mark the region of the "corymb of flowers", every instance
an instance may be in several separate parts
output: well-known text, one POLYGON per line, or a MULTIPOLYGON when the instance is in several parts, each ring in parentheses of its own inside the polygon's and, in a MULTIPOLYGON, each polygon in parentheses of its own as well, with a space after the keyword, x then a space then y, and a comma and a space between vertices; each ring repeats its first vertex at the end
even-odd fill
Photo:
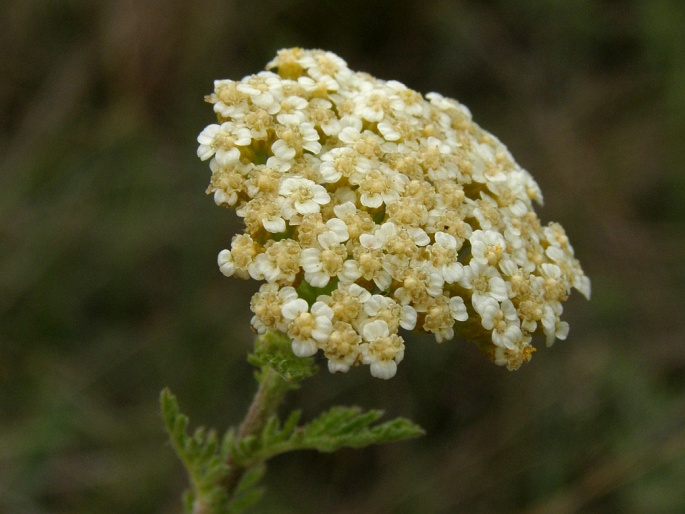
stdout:
POLYGON ((385 379, 393 377, 406 351, 400 328, 433 334, 439 343, 459 335, 474 342, 496 363, 513 370, 531 359, 533 335, 541 335, 548 345, 567 336, 570 326, 560 319, 563 304, 573 287, 589 299, 590 282, 583 272, 563 228, 555 222, 543 227, 533 208, 533 201, 542 202, 541 191, 531 175, 519 166, 502 143, 472 121, 468 108, 435 92, 423 96, 398 82, 381 80, 349 69, 343 59, 329 52, 296 48, 279 51, 263 72, 237 80, 216 80, 209 101, 218 117, 218 123, 207 126, 198 137, 198 157, 209 162, 212 174, 209 190, 217 205, 233 208, 244 221, 245 231, 232 237, 231 247, 218 253, 218 264, 223 275, 264 281, 251 301, 252 325, 257 332, 278 331, 288 335, 296 356, 311 356, 322 350, 331 373, 345 372, 359 363, 369 365, 372 376, 385 379))

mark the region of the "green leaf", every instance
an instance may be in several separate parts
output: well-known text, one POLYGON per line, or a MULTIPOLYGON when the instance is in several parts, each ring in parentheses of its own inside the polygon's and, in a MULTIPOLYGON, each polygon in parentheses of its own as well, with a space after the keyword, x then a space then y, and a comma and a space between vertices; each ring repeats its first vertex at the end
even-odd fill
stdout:
POLYGON ((423 428, 404 418, 399 418, 377 425, 373 425, 382 415, 383 411, 375 410, 364 412, 357 407, 344 407, 338 406, 330 409, 304 427, 304 434, 301 444, 302 448, 312 448, 324 452, 331 452, 344 447, 359 448, 375 444, 383 444, 416 437, 424 434, 423 428))
POLYGON ((379 410, 363 411, 357 407, 339 407, 330 409, 308 424, 301 426, 296 426, 300 416, 300 412, 293 412, 282 425, 275 416, 270 418, 260 436, 245 437, 234 446, 231 456, 232 461, 242 466, 249 467, 265 461, 276 455, 295 450, 313 449, 323 452, 332 452, 344 447, 360 448, 375 444, 383 444, 416 437, 424 434, 423 428, 403 418, 399 418, 379 424, 375 424, 384 413, 379 410))
POLYGON ((247 471, 241 480, 236 490, 234 497, 229 506, 229 512, 232 514, 239 514, 245 511, 257 503, 262 497, 264 492, 264 488, 259 486, 265 472, 266 467, 262 464, 247 471))
POLYGON ((212 430, 208 431, 201 427, 195 430, 191 437, 187 431, 189 422, 187 416, 181 413, 176 397, 168 389, 164 389, 160 396, 160 402, 163 420, 172 446, 188 473, 191 487, 183 496, 183 502, 186 512, 210 512, 214 514, 229 514, 227 493, 220 484, 229 471, 223 452, 226 447, 226 436, 220 445, 216 432, 212 430))

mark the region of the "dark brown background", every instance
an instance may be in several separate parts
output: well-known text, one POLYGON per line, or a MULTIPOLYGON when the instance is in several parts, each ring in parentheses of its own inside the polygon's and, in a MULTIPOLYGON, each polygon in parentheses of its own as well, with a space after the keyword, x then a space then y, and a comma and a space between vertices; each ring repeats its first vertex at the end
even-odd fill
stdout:
POLYGON ((456 340, 439 346, 430 338, 411 339, 397 377, 385 383, 370 377, 365 367, 343 376, 317 375, 289 400, 309 418, 333 403, 354 403, 414 419, 429 431, 421 440, 362 451, 290 454, 272 461, 267 477, 269 491, 259 512, 400 513, 509 512, 668 513, 685 511, 685 165, 685 4, 676 0, 628 1, 575 0, 425 1, 85 1, 8 0, 0 8, 0 507, 2 513, 177 513, 186 477, 166 444, 156 404, 160 388, 170 385, 195 423, 224 428, 240 419, 255 385, 244 357, 251 345, 249 299, 258 284, 222 278, 214 260, 238 226, 234 213, 218 209, 204 193, 210 170, 195 157, 196 136, 214 117, 202 99, 216 78, 237 78, 259 71, 281 46, 319 47, 339 53, 355 69, 456 98, 471 108, 477 123, 497 135, 541 184, 546 203, 539 216, 563 223, 593 284, 591 303, 574 294, 564 313, 572 328, 568 340, 536 353, 531 363, 514 374, 484 361, 471 344, 456 340))

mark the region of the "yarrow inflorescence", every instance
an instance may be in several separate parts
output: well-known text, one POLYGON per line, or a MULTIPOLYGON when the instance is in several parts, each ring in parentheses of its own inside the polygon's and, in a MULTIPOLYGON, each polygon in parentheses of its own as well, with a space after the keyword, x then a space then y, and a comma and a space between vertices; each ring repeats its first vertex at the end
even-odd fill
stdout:
POLYGON ((289 335, 295 355, 312 356, 322 349, 331 372, 347 372, 351 366, 367 363, 373 376, 386 379, 394 376, 406 349, 399 328, 433 334, 439 343, 453 338, 456 333, 475 342, 493 361, 514 370, 532 357, 532 335, 541 334, 549 345, 568 336, 569 325, 560 319, 563 304, 573 287, 589 299, 590 285, 560 224, 542 225, 533 208, 533 201, 542 202, 541 191, 531 175, 519 166, 502 143, 473 122, 468 108, 435 92, 423 96, 396 81, 385 81, 349 69, 343 59, 329 52, 296 48, 279 51, 264 71, 237 81, 218 79, 208 100, 218 117, 218 123, 207 126, 198 137, 198 157, 209 162, 212 174, 209 190, 217 205, 233 208, 245 223, 245 232, 234 236, 230 248, 219 252, 218 263, 223 275, 265 281, 251 302, 253 328, 260 334, 272 329, 289 335))

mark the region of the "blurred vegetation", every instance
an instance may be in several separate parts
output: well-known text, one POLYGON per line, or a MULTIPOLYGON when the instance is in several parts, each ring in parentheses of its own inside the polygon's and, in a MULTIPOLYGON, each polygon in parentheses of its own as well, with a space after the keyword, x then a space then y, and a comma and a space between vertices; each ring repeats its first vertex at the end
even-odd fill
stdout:
POLYGON ((590 304, 574 296, 565 310, 572 334, 514 374, 485 362, 473 346, 457 340, 439 346, 429 339, 411 339, 397 377, 387 382, 372 379, 364 368, 339 377, 321 373, 289 399, 309 417, 335 402, 386 409, 389 416, 408 416, 428 430, 424 439, 365 451, 346 450, 330 456, 309 452, 279 457, 269 466, 263 512, 396 513, 669 513, 685 511, 685 150, 685 3, 675 0, 549 0, 304 1, 5 0, 0 13, 0 513, 177 513, 186 479, 165 438, 157 405, 159 390, 170 385, 196 424, 224 427, 240 420, 255 386, 245 356, 251 346, 249 299, 257 284, 222 278, 215 266, 216 253, 227 245, 239 221, 203 194, 210 172, 195 156, 197 133, 214 118, 202 99, 217 78, 238 78, 261 69, 279 47, 319 47, 339 53, 353 69, 457 98, 470 107, 477 122, 498 136, 539 182, 547 200, 540 217, 563 223, 594 286, 590 304))

